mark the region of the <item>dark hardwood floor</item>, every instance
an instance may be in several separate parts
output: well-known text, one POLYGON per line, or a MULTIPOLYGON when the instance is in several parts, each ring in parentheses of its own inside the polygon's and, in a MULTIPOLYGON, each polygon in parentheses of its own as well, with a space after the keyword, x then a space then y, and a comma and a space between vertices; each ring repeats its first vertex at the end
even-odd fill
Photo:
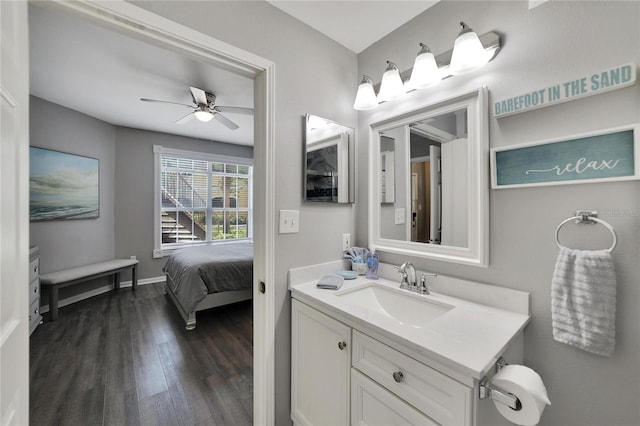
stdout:
POLYGON ((248 301, 200 312, 197 316, 197 329, 185 331, 184 322, 163 290, 163 284, 140 285, 135 293, 129 288, 105 294, 61 308, 59 320, 48 323, 48 314, 30 338, 30 425, 251 425, 253 405, 252 304, 248 301))

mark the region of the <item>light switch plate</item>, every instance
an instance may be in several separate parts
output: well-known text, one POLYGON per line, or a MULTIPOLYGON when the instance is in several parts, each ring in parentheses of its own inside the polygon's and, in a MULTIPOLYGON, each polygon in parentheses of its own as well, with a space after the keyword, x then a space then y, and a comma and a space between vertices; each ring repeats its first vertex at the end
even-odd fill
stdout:
POLYGON ((350 248, 351 246, 351 238, 350 233, 347 233, 342 235, 342 250, 344 251, 350 248))
POLYGON ((396 225, 405 223, 405 209, 403 208, 396 208, 395 211, 395 223, 396 225))
POLYGON ((295 233, 299 232, 299 210, 280 210, 279 219, 279 234, 290 233, 295 233))

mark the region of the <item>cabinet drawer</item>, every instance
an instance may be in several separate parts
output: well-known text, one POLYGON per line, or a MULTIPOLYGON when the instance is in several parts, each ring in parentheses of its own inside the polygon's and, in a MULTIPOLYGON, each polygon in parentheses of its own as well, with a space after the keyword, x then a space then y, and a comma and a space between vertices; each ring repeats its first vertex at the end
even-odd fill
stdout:
POLYGON ((406 403, 371 380, 356 370, 352 368, 351 379, 351 413, 352 425, 386 426, 395 425, 406 425, 437 426, 438 424, 413 407, 406 403))
POLYGON ((34 281, 30 282, 29 289, 29 304, 31 304, 35 301, 40 299, 40 284, 39 279, 35 279, 34 281))
POLYGON ((29 308, 29 330, 31 334, 36 327, 40 322, 42 318, 39 311, 40 307, 39 306, 39 298, 31 304, 29 308))
POLYGON ((438 423, 444 425, 471 425, 472 389, 382 343, 354 330, 352 341, 352 365, 366 375, 427 415, 438 423))
POLYGON ((29 282, 31 282, 38 278, 39 272, 39 258, 34 258, 36 259, 31 260, 29 264, 29 282))

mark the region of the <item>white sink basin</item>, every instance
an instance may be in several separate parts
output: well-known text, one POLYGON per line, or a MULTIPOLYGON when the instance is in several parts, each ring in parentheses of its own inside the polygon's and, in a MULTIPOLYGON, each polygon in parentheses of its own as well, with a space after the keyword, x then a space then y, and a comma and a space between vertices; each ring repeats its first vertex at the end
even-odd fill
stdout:
POLYGON ((454 308, 453 306, 438 302, 430 301, 423 296, 411 293, 407 290, 394 289, 378 285, 374 283, 369 283, 364 286, 347 290, 336 295, 343 301, 355 304, 395 320, 404 325, 420 328, 454 308))

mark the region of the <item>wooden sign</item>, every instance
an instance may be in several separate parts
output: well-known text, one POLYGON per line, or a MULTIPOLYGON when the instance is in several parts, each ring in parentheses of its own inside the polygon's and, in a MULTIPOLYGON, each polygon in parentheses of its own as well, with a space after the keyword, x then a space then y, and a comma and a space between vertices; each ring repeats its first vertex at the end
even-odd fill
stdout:
POLYGON ((563 82, 516 96, 498 101, 493 103, 493 117, 498 118, 548 106, 602 93, 636 84, 636 65, 632 62, 586 76, 563 82))
POLYGON ((638 126, 628 126, 595 133, 579 135, 564 140, 551 140, 512 147, 491 149, 492 188, 509 188, 514 187, 581 183, 585 181, 593 182, 638 179, 640 165, 638 143, 638 126))

